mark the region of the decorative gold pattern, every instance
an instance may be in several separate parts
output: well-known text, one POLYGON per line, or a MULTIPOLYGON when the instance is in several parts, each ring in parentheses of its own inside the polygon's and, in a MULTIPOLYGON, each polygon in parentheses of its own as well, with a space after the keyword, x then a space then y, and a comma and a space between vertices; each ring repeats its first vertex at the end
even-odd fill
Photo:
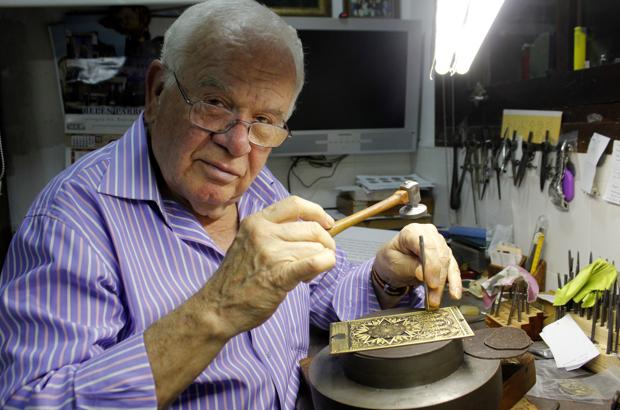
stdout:
POLYGON ((342 322, 332 323, 330 327, 330 352, 335 354, 409 345, 473 336, 473 332, 457 307, 447 307, 432 311, 417 311, 400 314, 381 316, 342 322))

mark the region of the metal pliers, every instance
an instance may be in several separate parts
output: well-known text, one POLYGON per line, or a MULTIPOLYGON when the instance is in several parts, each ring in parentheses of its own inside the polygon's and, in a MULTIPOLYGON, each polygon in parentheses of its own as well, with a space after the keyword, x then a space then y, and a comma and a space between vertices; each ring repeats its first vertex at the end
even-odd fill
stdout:
POLYGON ((551 167, 549 164, 549 158, 552 148, 551 144, 549 142, 549 131, 547 130, 545 134, 545 139, 541 146, 540 174, 540 188, 541 192, 544 192, 545 183, 548 178, 551 171, 551 167))
POLYGON ((533 138, 533 132, 530 131, 527 142, 523 141, 522 144, 522 149, 523 153, 521 159, 520 158, 516 176, 514 180, 514 185, 519 187, 523 181, 527 168, 530 164, 534 158, 535 154, 535 148, 532 142, 533 138))

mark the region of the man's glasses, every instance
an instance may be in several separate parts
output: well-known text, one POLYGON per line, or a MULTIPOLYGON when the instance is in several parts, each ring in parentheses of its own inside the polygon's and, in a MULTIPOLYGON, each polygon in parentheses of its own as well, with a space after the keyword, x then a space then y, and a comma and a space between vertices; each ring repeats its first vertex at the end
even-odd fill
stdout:
POLYGON ((248 138, 250 142, 258 146, 272 148, 280 146, 291 134, 285 122, 282 127, 256 121, 250 122, 234 118, 235 114, 230 110, 202 101, 192 101, 181 85, 177 77, 175 72, 173 72, 174 77, 178 88, 184 100, 190 106, 189 119, 191 124, 210 133, 222 134, 227 132, 239 123, 245 125, 248 131, 248 138))

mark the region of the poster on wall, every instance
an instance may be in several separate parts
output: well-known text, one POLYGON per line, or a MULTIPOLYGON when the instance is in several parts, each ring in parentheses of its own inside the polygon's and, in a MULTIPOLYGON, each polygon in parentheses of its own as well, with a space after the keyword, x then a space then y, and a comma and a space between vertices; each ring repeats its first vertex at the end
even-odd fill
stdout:
MULTIPOLYGON (((106 14, 89 14, 67 15, 62 23, 51 25, 49 29, 54 55, 68 148, 82 151, 86 149, 81 143, 91 135, 93 141, 107 142, 122 135, 130 126, 143 109, 144 101, 144 81, 146 70, 151 61, 159 56, 165 30, 173 21, 173 17, 151 17, 150 12, 146 7, 114 7, 106 14), (78 134, 80 138, 70 138, 78 134), (74 146, 74 141, 82 141, 74 146)), ((88 149, 97 148, 99 144, 90 145, 88 149)))

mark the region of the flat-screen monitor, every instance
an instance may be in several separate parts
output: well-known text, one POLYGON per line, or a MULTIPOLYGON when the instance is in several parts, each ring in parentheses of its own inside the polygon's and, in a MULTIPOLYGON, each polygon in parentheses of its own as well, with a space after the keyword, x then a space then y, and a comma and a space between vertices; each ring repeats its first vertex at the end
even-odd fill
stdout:
POLYGON ((287 22, 297 29, 305 51, 306 82, 297 102, 296 108, 288 123, 293 135, 280 147, 273 150, 273 155, 302 155, 355 154, 415 151, 418 134, 422 60, 422 34, 419 22, 405 20, 312 18, 286 18, 287 22))

